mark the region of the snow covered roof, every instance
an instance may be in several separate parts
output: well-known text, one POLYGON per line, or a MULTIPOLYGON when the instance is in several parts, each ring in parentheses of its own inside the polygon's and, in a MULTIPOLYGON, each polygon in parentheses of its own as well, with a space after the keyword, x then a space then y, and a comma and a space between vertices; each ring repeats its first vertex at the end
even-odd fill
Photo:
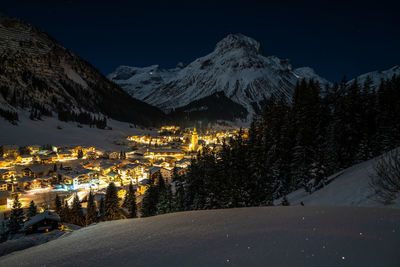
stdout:
POLYGON ((60 222, 60 218, 59 216, 56 212, 48 211, 48 210, 34 216, 29 220, 24 223, 24 229, 25 229, 45 219, 47 219, 60 222))

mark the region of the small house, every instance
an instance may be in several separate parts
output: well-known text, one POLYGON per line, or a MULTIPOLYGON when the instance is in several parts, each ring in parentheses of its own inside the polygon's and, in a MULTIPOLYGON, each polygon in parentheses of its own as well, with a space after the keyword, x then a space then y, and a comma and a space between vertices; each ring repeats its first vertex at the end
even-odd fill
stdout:
POLYGON ((58 229, 61 220, 58 214, 54 212, 48 210, 34 216, 29 220, 24 223, 24 231, 28 234, 42 232, 48 232, 53 230, 58 229))

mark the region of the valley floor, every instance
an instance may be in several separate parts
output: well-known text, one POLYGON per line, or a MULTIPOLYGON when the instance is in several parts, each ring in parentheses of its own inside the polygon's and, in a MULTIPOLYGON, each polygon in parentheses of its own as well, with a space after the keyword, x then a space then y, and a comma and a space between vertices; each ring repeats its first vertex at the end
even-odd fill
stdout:
POLYGON ((400 257, 398 251, 400 244, 400 210, 383 208, 337 207, 298 207, 264 207, 184 212, 139 219, 130 219, 108 222, 104 222, 75 231, 69 235, 50 242, 5 256, 0 258, 0 266, 93 266, 97 265, 118 266, 273 266, 400 266, 400 257))

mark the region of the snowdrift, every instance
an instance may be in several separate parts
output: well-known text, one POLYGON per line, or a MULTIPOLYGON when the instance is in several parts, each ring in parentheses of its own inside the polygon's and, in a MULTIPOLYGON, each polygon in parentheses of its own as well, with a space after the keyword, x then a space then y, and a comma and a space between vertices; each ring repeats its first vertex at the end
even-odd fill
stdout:
POLYGON ((5 256, 0 259, 1 266, 110 266, 220 266, 224 265, 239 266, 364 266, 400 266, 400 257, 398 251, 400 244, 400 209, 346 207, 261 207, 234 209, 184 212, 139 219, 129 219, 102 223, 78 230, 69 235, 50 242, 5 256))

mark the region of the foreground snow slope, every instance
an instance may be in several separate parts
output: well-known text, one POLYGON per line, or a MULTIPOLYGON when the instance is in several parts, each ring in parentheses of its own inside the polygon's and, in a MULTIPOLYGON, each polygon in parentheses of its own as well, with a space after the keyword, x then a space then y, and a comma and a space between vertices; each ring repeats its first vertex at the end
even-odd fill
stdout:
MULTIPOLYGON (((299 205, 302 201, 305 205, 318 206, 382 206, 382 204, 376 201, 376 196, 374 190, 370 185, 371 175, 374 175, 374 165, 379 159, 379 157, 353 166, 337 173, 328 178, 331 182, 323 188, 311 194, 308 193, 303 189, 298 190, 288 195, 288 199, 291 205, 299 205)), ((399 197, 391 207, 400 208, 400 195, 399 197)), ((281 200, 277 200, 275 204, 279 204, 281 200)))
POLYGON ((129 219, 102 223, 78 230, 69 235, 36 247, 14 253, 0 258, 1 266, 133 266, 314 266, 400 266, 400 257, 398 251, 400 244, 400 209, 340 207, 261 207, 234 209, 184 212, 139 219, 129 219))

